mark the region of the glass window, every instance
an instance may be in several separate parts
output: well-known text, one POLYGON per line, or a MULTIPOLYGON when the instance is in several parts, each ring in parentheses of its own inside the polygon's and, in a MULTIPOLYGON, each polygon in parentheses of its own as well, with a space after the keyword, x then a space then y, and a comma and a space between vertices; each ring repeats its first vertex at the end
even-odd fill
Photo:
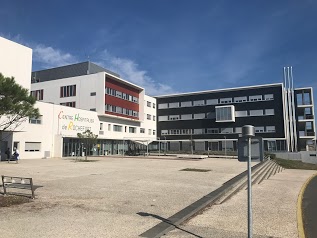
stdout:
POLYGON ((260 126, 253 128, 255 129, 255 133, 259 133, 264 132, 264 126, 260 126))
POLYGON ((248 116, 248 115, 247 111, 235 111, 235 116, 238 117, 244 117, 248 116))
POLYGON ((206 105, 217 105, 218 103, 218 99, 210 99, 206 100, 206 105))
POLYGON ((192 101, 188 101, 184 102, 181 102, 181 107, 191 107, 192 105, 192 101))
POLYGON ((274 95, 272 94, 266 94, 265 96, 264 94, 264 99, 267 100, 273 100, 274 99, 274 95))
POLYGON ((111 131, 111 124, 108 124, 108 131, 111 131))
POLYGON ((103 123, 100 123, 100 130, 103 130, 103 123))
POLYGON ((169 120, 179 120, 180 118, 180 116, 178 115, 170 115, 169 118, 169 120))
POLYGON ((118 132, 122 132, 122 126, 117 125, 113 125, 113 131, 118 132))
POLYGON ((156 131, 154 129, 153 131, 153 135, 156 135, 156 131))
POLYGON ((129 133, 136 133, 136 127, 129 127, 129 133))
POLYGON ((153 121, 157 120, 156 119, 156 118, 153 114, 153 121))
POLYGON ((210 134, 214 134, 219 133, 219 129, 217 128, 207 128, 206 131, 206 133, 210 134))
POLYGON ((230 105, 231 106, 220 106, 215 108, 216 110, 216 122, 234 122, 235 120, 235 116, 234 118, 235 113, 234 110, 234 106, 230 105))
POLYGON ((204 130, 205 129, 194 129, 194 134, 203 134, 204 130))
POLYGON ((262 95, 255 95, 253 96, 249 96, 249 101, 262 101, 262 95))
POLYGON ((156 108, 156 104, 154 102, 153 104, 153 108, 156 108))
POLYGON ((204 113, 200 113, 198 114, 194 114, 194 119, 205 119, 206 118, 206 114, 204 113))
POLYGON ((149 114, 147 114, 147 119, 150 120, 151 120, 151 115, 149 114))
POLYGON ((234 98, 234 102, 246 102, 247 101, 247 97, 245 96, 243 97, 236 97, 234 98))
POLYGON ((181 120, 191 120, 192 118, 192 114, 185 114, 181 115, 181 120))
POLYGON ((161 130, 161 135, 167 135, 168 134, 168 130, 161 130))
POLYGON ((193 101, 193 105, 196 106, 201 106, 205 105, 205 101, 203 100, 195 100, 197 101, 193 101))
POLYGON ((242 127, 236 127, 235 129, 235 133, 242 133, 242 127))
POLYGON ((263 115, 263 110, 250 110, 250 116, 259 116, 263 115))
POLYGON ((147 107, 151 107, 151 102, 149 101, 147 101, 147 107))
POLYGON ((169 108, 178 108, 179 106, 179 102, 172 102, 174 103, 169 103, 169 108))
POLYGON ((275 126, 266 126, 266 132, 275 132, 275 126))
POLYGON ((229 133, 233 133, 233 128, 221 128, 221 133, 225 133, 225 134, 229 133))
POLYGON ((140 133, 144 134, 145 132, 145 128, 140 128, 140 133))
POLYGON ((168 121, 168 116, 159 116, 158 119, 160 121, 168 121))
POLYGON ((152 130, 150 129, 148 129, 148 135, 151 135, 152 130))
POLYGON ((168 108, 168 104, 166 103, 162 103, 164 104, 158 104, 158 109, 164 109, 168 108))
POLYGON ((232 103, 232 98, 221 98, 220 100, 220 104, 231 103, 232 103))
POLYGON ((29 118, 29 123, 32 124, 43 124, 41 123, 42 119, 42 116, 38 117, 40 118, 29 118))
POLYGON ((91 91, 90 96, 96 96, 96 92, 92 92, 91 91))
POLYGON ((274 115, 274 109, 265 109, 265 115, 274 115))

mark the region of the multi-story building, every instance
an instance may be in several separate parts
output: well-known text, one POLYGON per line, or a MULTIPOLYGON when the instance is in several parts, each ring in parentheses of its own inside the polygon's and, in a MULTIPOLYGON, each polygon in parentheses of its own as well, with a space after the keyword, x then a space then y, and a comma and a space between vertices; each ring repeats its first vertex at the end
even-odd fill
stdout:
POLYGON ((190 150, 203 151, 207 150, 216 151, 230 151, 237 150, 237 141, 241 134, 242 126, 247 125, 254 125, 256 135, 262 137, 264 141, 264 148, 268 151, 292 151, 307 150, 309 146, 313 145, 316 140, 315 131, 314 108, 312 88, 291 89, 286 87, 281 83, 273 84, 205 91, 158 96, 156 97, 158 105, 157 114, 158 120, 157 131, 161 140, 166 140, 168 145, 168 150, 190 150))
MULTIPOLYGON (((97 112, 100 125, 98 138, 100 138, 100 150, 99 154, 114 154, 123 153, 123 144, 127 144, 125 150, 134 149, 136 143, 146 144, 156 140, 156 99, 146 95, 143 88, 124 80, 117 74, 103 68, 91 62, 81 63, 33 72, 32 76, 31 93, 40 101, 97 112)), ((78 142, 73 138, 64 138, 64 155, 67 155, 78 142)))

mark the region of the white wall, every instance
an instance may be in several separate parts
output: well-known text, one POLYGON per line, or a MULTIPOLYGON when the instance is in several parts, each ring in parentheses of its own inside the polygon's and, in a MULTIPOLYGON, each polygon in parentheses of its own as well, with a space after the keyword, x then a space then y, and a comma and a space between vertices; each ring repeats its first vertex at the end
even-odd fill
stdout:
POLYGON ((32 49, 29 48, 14 42, 6 39, 0 36, 0 72, 6 77, 15 77, 16 82, 25 88, 30 89, 31 76, 32 64, 32 49))

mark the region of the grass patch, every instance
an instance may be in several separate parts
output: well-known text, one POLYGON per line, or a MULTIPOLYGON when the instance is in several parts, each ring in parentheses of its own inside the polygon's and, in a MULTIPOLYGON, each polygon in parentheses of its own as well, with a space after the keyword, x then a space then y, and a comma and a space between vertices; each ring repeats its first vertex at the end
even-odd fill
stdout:
POLYGON ((292 160, 288 160, 277 158, 272 159, 278 164, 284 168, 289 169, 295 169, 312 170, 317 170, 317 165, 315 164, 304 163, 304 162, 292 160))
POLYGON ((183 169, 179 171, 184 171, 199 172, 207 172, 212 171, 207 169, 203 169, 189 168, 185 168, 187 169, 183 169))
POLYGON ((20 204, 27 203, 31 201, 32 200, 28 198, 23 196, 12 196, 14 195, 6 196, 0 195, 0 207, 7 207, 20 204))

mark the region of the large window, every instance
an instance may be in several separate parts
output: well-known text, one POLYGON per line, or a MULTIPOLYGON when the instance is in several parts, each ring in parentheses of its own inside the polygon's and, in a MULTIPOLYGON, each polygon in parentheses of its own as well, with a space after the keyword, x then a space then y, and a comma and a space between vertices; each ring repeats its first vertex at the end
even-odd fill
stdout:
POLYGON ((122 132, 122 126, 117 125, 113 125, 113 131, 118 132, 122 132))
POLYGON ((42 116, 38 117, 40 118, 29 118, 29 123, 32 124, 42 124, 42 116))
POLYGON ((160 121, 168 121, 168 116, 159 116, 158 119, 160 121))
POLYGON ((191 107, 192 105, 192 101, 184 101, 186 102, 181 102, 181 107, 191 107))
POLYGON ((232 105, 228 106, 217 106, 215 107, 216 111, 216 122, 233 122, 235 121, 235 117, 234 106, 232 105))
POLYGON ((129 133, 136 133, 136 127, 129 127, 129 133))
POLYGON ((208 99, 207 101, 206 99, 206 104, 209 105, 217 105, 218 103, 218 99, 208 99))
POLYGON ((162 103, 164 104, 158 104, 158 109, 164 109, 168 108, 168 104, 166 103, 162 103))
POLYGON ((192 114, 185 114, 181 115, 181 120, 191 120, 192 118, 192 114))
POLYGON ((35 100, 43 100, 44 90, 42 89, 40 90, 31 91, 31 95, 37 99, 35 100))
POLYGON ((172 102, 174 103, 169 103, 169 108, 178 108, 179 106, 179 102, 172 102))
POLYGON ((200 113, 198 114, 194 114, 194 119, 205 119, 206 118, 206 114, 204 113, 200 113))
POLYGON ((265 115, 274 115, 274 109, 265 109, 265 115))
POLYGON ((63 102, 65 103, 61 103, 59 104, 63 106, 74 107, 75 109, 76 106, 76 102, 63 102))
POLYGON ((235 103, 242 102, 246 102, 247 101, 247 97, 245 96, 241 97, 235 97, 234 100, 235 103))
POLYGON ((105 111, 112 112, 116 113, 130 116, 137 117, 139 116, 139 113, 136 111, 129 109, 123 108, 116 106, 108 104, 106 104, 105 107, 105 111))
POLYGON ((129 101, 136 103, 140 102, 138 98, 128 94, 122 92, 108 87, 106 87, 106 94, 112 96, 116 97, 129 101))
POLYGON ((151 107, 151 102, 149 101, 147 101, 147 107, 151 107))
POLYGON ((145 132, 145 128, 140 128, 140 133, 144 134, 145 132))
POLYGON ((198 101, 193 101, 193 105, 196 106, 201 106, 205 105, 205 101, 203 100, 196 100, 198 101))
POLYGON ((62 98, 67 97, 76 96, 76 85, 68 85, 70 86, 66 86, 60 87, 60 97, 62 98))
POLYGON ((37 152, 41 150, 41 142, 25 142, 25 152, 37 152))
POLYGON ((263 114, 263 110, 262 109, 260 110, 250 110, 250 116, 262 116, 263 114))

